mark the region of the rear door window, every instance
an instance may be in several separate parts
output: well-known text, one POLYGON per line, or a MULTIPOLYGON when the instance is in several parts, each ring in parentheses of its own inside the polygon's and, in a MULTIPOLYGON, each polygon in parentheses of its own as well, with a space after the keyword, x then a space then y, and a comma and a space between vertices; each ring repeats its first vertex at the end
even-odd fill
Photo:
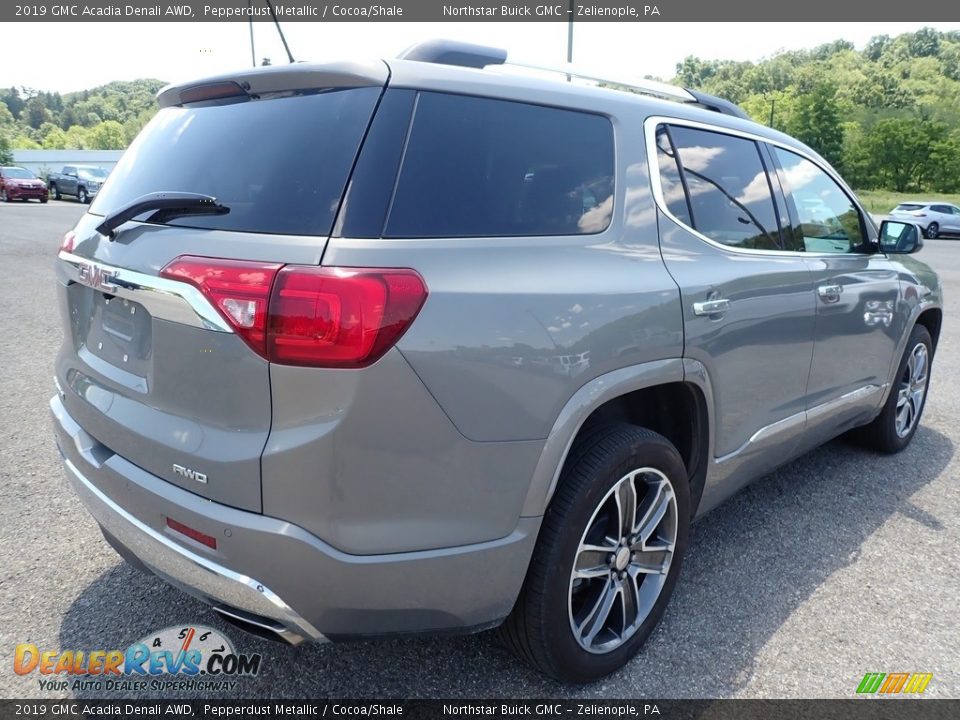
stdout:
POLYGON ((753 140, 680 125, 670 125, 669 133, 678 155, 687 190, 694 229, 716 242, 736 248, 767 250, 781 250, 778 225, 770 182, 757 145, 753 140))
POLYGON ((228 214, 183 217, 169 220, 168 225, 276 234, 329 235, 353 162, 381 91, 378 87, 333 90, 215 105, 162 108, 128 149, 97 196, 91 212, 102 216, 145 194, 162 191, 184 191, 210 195, 229 208, 228 214))
POLYGON ((607 228, 612 218, 615 168, 613 128, 609 119, 601 115, 501 100, 428 92, 418 95, 407 145, 385 231, 387 238, 570 235, 598 233, 607 228))

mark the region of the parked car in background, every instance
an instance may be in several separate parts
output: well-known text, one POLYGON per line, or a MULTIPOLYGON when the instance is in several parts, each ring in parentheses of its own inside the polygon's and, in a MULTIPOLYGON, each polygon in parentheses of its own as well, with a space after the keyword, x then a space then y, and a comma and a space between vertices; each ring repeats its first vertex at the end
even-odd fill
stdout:
POLYGON ((85 204, 91 201, 97 194, 101 186, 108 176, 108 171, 99 167, 78 165, 76 166, 64 166, 62 173, 52 173, 48 176, 47 183, 50 192, 55 199, 59 200, 65 195, 77 197, 78 201, 85 204))
POLYGON ((924 228, 925 235, 929 239, 934 239, 944 234, 960 234, 960 208, 952 204, 940 202, 914 201, 899 204, 889 213, 892 219, 905 220, 915 223, 924 228))
POLYGON ((28 169, 15 166, 0 167, 0 201, 10 202, 16 199, 25 201, 32 198, 37 199, 42 203, 48 202, 48 191, 42 180, 38 178, 28 169))

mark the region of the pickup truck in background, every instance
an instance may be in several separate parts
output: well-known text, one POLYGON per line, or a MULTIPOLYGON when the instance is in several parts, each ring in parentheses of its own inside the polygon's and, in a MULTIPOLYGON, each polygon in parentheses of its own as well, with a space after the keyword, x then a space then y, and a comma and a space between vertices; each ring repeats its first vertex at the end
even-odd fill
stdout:
POLYGON ((50 173, 47 179, 47 186, 54 199, 59 200, 65 195, 76 197, 79 202, 86 204, 96 195, 108 175, 108 171, 100 167, 79 165, 75 166, 64 166, 61 173, 50 173))

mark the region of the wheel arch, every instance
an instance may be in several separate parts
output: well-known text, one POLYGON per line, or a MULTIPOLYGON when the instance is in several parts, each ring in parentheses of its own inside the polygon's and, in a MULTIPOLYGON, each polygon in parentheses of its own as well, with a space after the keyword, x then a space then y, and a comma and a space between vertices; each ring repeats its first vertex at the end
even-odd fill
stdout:
POLYGON ((677 447, 687 469, 691 498, 691 511, 695 515, 703 490, 712 450, 711 411, 712 397, 708 379, 702 365, 694 361, 675 358, 620 369, 594 379, 575 393, 563 408, 546 441, 523 507, 523 516, 542 515, 554 495, 564 467, 576 442, 593 428, 606 423, 624 421, 652 430, 666 437, 677 447))
POLYGON ((941 329, 943 316, 942 309, 938 307, 931 307, 921 312, 916 319, 915 325, 923 325, 927 329, 931 336, 934 353, 937 347, 941 329))

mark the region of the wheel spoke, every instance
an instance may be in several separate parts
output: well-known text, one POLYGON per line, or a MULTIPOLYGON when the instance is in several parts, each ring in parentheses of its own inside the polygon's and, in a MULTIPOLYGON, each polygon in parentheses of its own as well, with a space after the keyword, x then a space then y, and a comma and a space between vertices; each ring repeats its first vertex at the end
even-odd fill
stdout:
POLYGON ((606 584, 592 607, 578 627, 578 632, 584 644, 589 647, 598 634, 604 627, 615 604, 619 590, 611 579, 606 584))
POLYGON ((673 545, 658 546, 636 549, 631 556, 631 568, 642 574, 664 574, 668 572, 673 552, 673 545))
POLYGON ((620 594, 622 606, 622 621, 619 635, 621 639, 626 639, 630 630, 637 622, 640 610, 639 595, 639 591, 635 576, 628 573, 621 582, 621 589, 620 594))
POLYGON ((911 376, 911 380, 914 385, 925 381, 926 375, 928 357, 925 346, 921 345, 914 351, 913 357, 915 358, 914 367, 911 376))
POLYGON ((610 569, 609 558, 614 548, 597 545, 585 545, 580 546, 574 566, 574 576, 583 579, 590 579, 609 575, 610 569))
POLYGON ((618 538, 628 535, 634 531, 636 522, 637 510, 637 495, 633 477, 629 476, 620 481, 616 488, 614 496, 618 512, 619 527, 618 532, 618 538))
POLYGON ((641 519, 637 526, 638 541, 634 543, 634 547, 642 547, 660 524, 670 507, 673 496, 672 490, 668 482, 662 481, 650 486, 639 513, 641 519))

